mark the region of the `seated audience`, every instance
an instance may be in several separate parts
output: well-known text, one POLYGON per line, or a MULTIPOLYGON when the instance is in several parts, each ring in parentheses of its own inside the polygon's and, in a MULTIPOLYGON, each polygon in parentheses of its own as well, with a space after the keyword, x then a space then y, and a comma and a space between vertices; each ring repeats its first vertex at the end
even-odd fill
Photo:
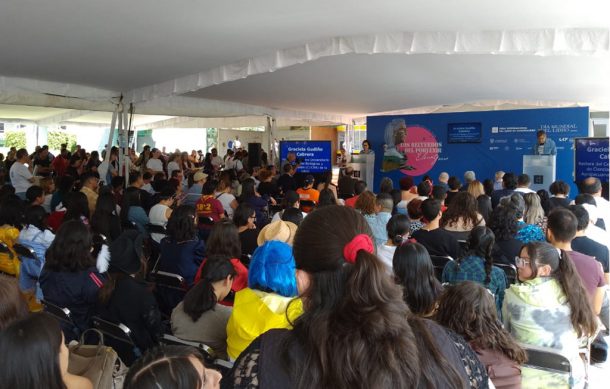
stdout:
POLYGON ((58 183, 58 189, 53 193, 50 206, 50 213, 56 211, 57 206, 62 203, 66 194, 72 192, 75 182, 73 177, 69 175, 65 175, 60 177, 58 183))
POLYGON ((381 180, 379 193, 384 193, 391 194, 391 193, 394 189, 393 182, 391 178, 389 177, 383 177, 381 180))
MULTIPOLYGON (((272 217, 271 222, 274 222, 281 219, 284 211, 292 208, 296 209, 300 209, 300 198, 298 194, 294 191, 290 190, 284 194, 284 199, 283 197, 282 204, 283 210, 274 214, 273 219, 272 217)), ((308 215, 302 211, 303 218, 308 215)))
POLYGON ((407 215, 409 219, 410 224, 409 231, 409 236, 412 236, 413 233, 418 230, 424 226, 423 220, 423 215, 421 211, 421 205, 423 201, 419 199, 411 200, 407 206, 407 215))
MULTIPOLYGON (((134 230, 126 230, 109 247, 111 258, 106 280, 99 292, 99 303, 98 311, 101 317, 111 322, 125 324, 131 331, 131 335, 140 350, 145 351, 157 344, 158 340, 163 332, 160 311, 154 296, 148 285, 143 278, 145 271, 145 261, 143 249, 144 241, 144 235, 134 230)), ((121 353, 124 345, 118 343, 112 344, 126 364, 131 365, 130 352, 121 353)))
POLYGON ((499 268, 493 265, 492 251, 495 243, 495 237, 491 229, 483 226, 478 226, 473 229, 468 240, 468 244, 469 250, 464 257, 451 262, 448 262, 443 270, 442 279, 443 283, 456 284, 465 281, 472 281, 477 282, 485 287, 494 295, 497 308, 499 315, 501 312, 502 304, 506 287, 506 277, 504 272, 499 268))
POLYGON ((228 380, 227 385, 262 387, 358 387, 374 388, 393 387, 466 387, 470 381, 479 386, 488 381, 487 374, 466 342, 431 322, 412 316, 403 300, 400 288, 385 273, 385 268, 373 253, 374 247, 367 223, 361 215, 348 207, 328 206, 311 213, 302 223, 296 235, 293 250, 296 263, 297 288, 304 301, 304 313, 293 322, 294 330, 271 330, 258 337, 240 354, 228 380))
POLYGON ((506 201, 494 209, 491 215, 489 227, 493 232, 496 238, 493 253, 494 263, 514 264, 514 259, 519 253, 524 243, 515 238, 518 231, 518 223, 519 211, 516 206, 509 201, 506 201))
POLYGON ((458 258, 461 253, 461 249, 457 240, 448 232, 440 228, 439 224, 442 216, 441 205, 438 200, 430 199, 422 201, 421 209, 423 217, 428 223, 412 234, 412 238, 425 247, 428 251, 430 255, 443 256, 448 256, 452 258, 458 258))
POLYGON ((534 193, 536 192, 529 188, 530 184, 530 176, 524 173, 517 176, 517 187, 515 188, 515 192, 518 192, 523 194, 534 193))
POLYGON ((338 201, 335 195, 331 189, 327 188, 325 189, 321 189, 320 191, 319 200, 317 205, 316 208, 318 208, 330 205, 337 205, 338 201))
POLYGON ((264 198, 268 200, 272 198, 276 198, 279 194, 279 190, 276 183, 273 180, 273 176, 271 171, 266 169, 261 169, 258 174, 258 178, 260 182, 257 188, 258 193, 264 198))
MULTIPOLYGON (((195 284, 199 281, 201 277, 202 268, 208 260, 212 261, 217 260, 229 260, 232 264, 236 273, 231 288, 232 292, 236 292, 247 287, 248 277, 248 270, 240 260, 241 254, 241 248, 238 231, 234 224, 228 221, 223 221, 215 225, 206 243, 206 258, 202 263, 197 272, 195 279, 195 284)), ((230 303, 220 302, 229 305, 233 305, 230 303)))
POLYGON ((571 242, 571 246, 574 251, 593 257, 602 265, 606 283, 610 282, 609 279, 609 250, 607 246, 601 244, 586 236, 586 231, 590 224, 589 214, 583 205, 571 205, 569 209, 576 216, 577 222, 577 228, 575 236, 571 242))
POLYGON ((236 271, 230 261, 223 259, 207 261, 202 267, 201 278, 196 284, 186 295, 183 301, 176 306, 172 312, 171 319, 172 332, 176 337, 186 340, 200 342, 212 348, 216 357, 227 360, 227 337, 226 326, 232 311, 230 307, 223 306, 217 303, 223 300, 230 293, 236 271))
POLYGON ((238 230, 239 236, 239 240, 241 244, 241 255, 249 256, 253 254, 254 250, 258 247, 257 240, 259 233, 259 231, 255 224, 256 218, 256 213, 249 205, 244 203, 239 205, 235 211, 233 222, 238 230))
POLYGON ((13 322, 23 318, 29 314, 28 308, 28 304, 25 297, 22 293, 15 278, 0 274, 0 333, 13 322))
POLYGON ((58 389, 93 389, 92 383, 86 378, 69 373, 68 368, 69 352, 65 344, 61 329, 56 319, 46 313, 41 312, 32 314, 20 320, 14 322, 0 333, 0 355, 7 356, 0 365, 0 375, 2 388, 35 389, 39 388, 58 389))
POLYGON ((203 186, 206 181, 208 176, 204 173, 200 171, 196 171, 198 172, 189 175, 189 183, 185 198, 183 204, 188 205, 194 206, 200 198, 202 193, 203 186))
POLYGON ((514 237, 523 243, 528 243, 532 241, 545 241, 545 234, 542 228, 538 225, 526 223, 524 220, 525 214, 525 202, 522 195, 517 193, 511 195, 503 198, 500 202, 500 204, 506 206, 508 210, 510 210, 512 216, 509 223, 516 223, 516 232, 514 237))
POLYGON ((546 218, 544 210, 541 204, 540 196, 534 192, 532 192, 523 194, 523 198, 525 206, 524 211, 524 222, 529 225, 535 225, 539 227, 543 232, 546 231, 547 218, 546 218))
POLYGON ((235 296, 234 308, 227 324, 227 350, 230 358, 235 359, 246 349, 253 340, 270 329, 279 328, 291 328, 291 324, 302 312, 302 305, 299 299, 293 300, 297 293, 295 270, 295 264, 291 246, 283 242, 272 240, 264 243, 255 251, 250 264, 248 279, 248 287, 237 292, 235 296))
POLYGON ((552 196, 549 200, 549 206, 547 214, 555 208, 558 207, 562 207, 566 208, 570 205, 570 201, 568 197, 570 191, 570 187, 565 181, 559 180, 554 182, 550 185, 549 190, 552 196))
MULTIPOLYGON (((166 227, 173 211, 173 207, 176 202, 175 196, 175 192, 170 185, 166 185, 157 196, 158 203, 151 207, 149 213, 149 218, 150 224, 159 226, 166 227)), ((159 233, 151 233, 151 239, 158 244, 166 235, 159 233)), ((195 205, 186 204, 182 205, 190 206, 193 210, 195 205)))
POLYGON ((193 347, 185 346, 162 346, 150 350, 133 364, 126 375, 123 389, 146 389, 150 388, 163 389, 167 388, 186 389, 196 388, 201 389, 220 389, 221 374, 217 371, 206 367, 200 351, 193 347))
POLYGON ((292 247, 294 237, 297 230, 297 225, 291 222, 283 221, 276 221, 278 222, 271 223, 264 227, 260 232, 257 238, 257 245, 259 246, 263 245, 267 241, 273 240, 286 243, 292 247))
MULTIPOLYGON (((524 246, 517 259, 518 277, 522 284, 514 284, 506 291, 503 308, 503 319, 505 327, 517 342, 556 349, 570 360, 573 380, 569 385, 575 387, 583 387, 585 375, 585 366, 579 354, 580 338, 595 335, 597 328, 596 318, 586 291, 572 261, 564 250, 559 250, 546 242, 531 242, 524 246)), ((537 387, 568 386, 567 377, 542 371, 523 368, 523 387, 537 387)))
POLYGON ((462 336, 476 352, 479 359, 486 367, 490 378, 497 389, 521 389, 521 367, 528 355, 502 326, 496 312, 496 306, 492 295, 484 287, 474 282, 466 281, 447 288, 441 295, 439 299, 435 319, 438 323, 462 336))
POLYGON ((28 206, 40 206, 44 203, 45 197, 42 187, 35 185, 31 185, 25 193, 25 199, 28 206))
POLYGON ((91 231, 94 233, 103 235, 110 242, 118 238, 122 231, 121 222, 117 212, 117 208, 114 197, 112 193, 106 192, 108 193, 102 193, 98 196, 96 207, 91 220, 91 231))
POLYGON ((353 178, 353 168, 349 165, 345 170, 343 175, 340 176, 338 180, 338 196, 345 200, 350 198, 355 195, 355 184, 357 180, 353 178))
MULTIPOLYGON (((85 194, 88 203, 89 213, 91 215, 94 213, 98 197, 99 177, 96 173, 86 173, 81 176, 80 180, 82 186, 80 191, 85 194)), ((123 185, 123 178, 118 176, 117 182, 118 181, 122 191, 123 185)))
POLYGON ((405 243, 397 248, 392 259, 394 276, 397 283, 402 286, 404 300, 413 314, 423 317, 429 317, 435 312, 437 299, 442 290, 441 284, 436 277, 433 265, 427 250, 420 243, 405 243))
POLYGON ((123 228, 135 228, 141 233, 147 233, 147 225, 150 221, 146 212, 142 206, 140 194, 140 189, 133 187, 129 187, 125 189, 123 197, 123 202, 121 206, 120 215, 121 221, 123 228))
POLYGON ((485 189, 482 183, 477 180, 473 180, 469 185, 467 191, 476 198, 477 205, 477 209, 478 213, 482 216, 486 223, 489 221, 490 215, 492 211, 491 200, 490 196, 486 194, 485 189))
POLYGON ((535 193, 539 196, 541 205, 546 215, 550 212, 549 209, 550 205, 549 204, 550 197, 548 192, 544 189, 540 189, 535 193))
POLYGON ((446 194, 445 205, 449 206, 454 197, 461 189, 462 185, 458 177, 454 176, 450 176, 448 180, 448 187, 449 189, 446 194))
POLYGON ((199 219, 199 225, 200 235, 204 241, 208 237, 213 225, 226 217, 224 208, 221 202, 215 197, 214 192, 217 186, 217 182, 213 180, 208 180, 203 186, 201 198, 196 203, 197 218, 199 219), (207 218, 208 223, 202 223, 201 218, 207 218))
POLYGON ((368 220, 374 237, 376 246, 378 246, 386 242, 388 238, 386 226, 392 216, 393 200, 390 194, 386 193, 381 193, 377 195, 375 202, 375 220, 368 220))
POLYGON ((430 197, 437 200, 441 202, 443 213, 447 208, 444 203, 447 196, 447 191, 444 187, 439 185, 436 185, 432 187, 431 197, 430 195, 430 197))
MULTIPOLYGON (((410 201, 418 197, 416 189, 414 186, 414 182, 412 177, 406 175, 399 180, 399 186, 401 193, 401 200, 396 206, 398 213, 407 214, 407 206, 410 201)), ((347 206, 347 200, 346 203, 347 206)))
POLYGON ((35 254, 35 258, 31 257, 20 257, 21 263, 19 278, 19 285, 21 289, 26 295, 31 310, 40 310, 40 305, 36 300, 40 301, 43 297, 42 292, 38 283, 41 271, 45 261, 45 254, 56 236, 47 228, 46 221, 46 213, 43 207, 39 206, 34 206, 27 209, 25 216, 26 225, 21 231, 19 235, 18 243, 32 249, 35 254))
POLYGON ((173 211, 169 219, 166 230, 167 236, 161 240, 160 247, 160 257, 158 266, 158 270, 181 275, 189 287, 193 285, 196 273, 206 254, 206 247, 204 241, 200 239, 197 234, 196 219, 195 209, 187 205, 181 205, 173 211))
POLYGON ((562 251, 572 262, 581 279, 583 285, 590 298, 592 308, 595 314, 599 314, 603 302, 606 284, 601 264, 593 258, 589 256, 572 250, 571 240, 575 237, 578 223, 575 215, 567 209, 562 207, 558 207, 549 214, 548 222, 547 237, 548 242, 557 249, 562 251))
MULTIPOLYGON (((104 280, 96 267, 96 260, 91 256, 92 246, 92 240, 87 226, 77 220, 71 220, 62 224, 54 240, 46 252, 46 259, 40 277, 40 286, 46 301, 63 308, 68 308, 77 327, 82 331, 90 327, 90 320, 93 314, 99 291, 103 284, 104 280)), ((72 328, 64 327, 64 332, 69 340, 73 339, 72 328)))
POLYGON ((232 189, 230 175, 225 174, 221 176, 216 189, 214 193, 216 199, 220 201, 225 211, 227 218, 232 219, 235 210, 239 205, 234 195, 231 193, 232 189))
MULTIPOLYGON (((303 220, 304 219, 303 214, 299 209, 291 208, 283 211, 281 218, 282 221, 289 222, 297 226, 298 227, 303 220)), ((264 229, 266 228, 273 223, 268 224, 264 229)))
POLYGON ((294 177, 295 169, 290 163, 287 163, 282 166, 282 175, 278 179, 277 183, 278 187, 284 194, 289 191, 297 191, 297 185, 296 181, 294 177))
MULTIPOLYGON (((362 214, 369 224, 369 227, 376 225, 377 221, 376 216, 376 212, 377 208, 375 195, 371 192, 367 190, 363 192, 359 195, 357 200, 355 204, 354 203, 354 208, 362 214)), ((384 237, 386 238, 384 232, 384 237)))
POLYGON ((256 217, 255 223, 258 229, 262 228, 269 223, 268 216, 268 202, 264 199, 256 192, 254 179, 248 178, 242 182, 242 190, 239 203, 246 203, 254 210, 256 217))
POLYGON ((367 186, 366 182, 360 180, 355 183, 354 188, 354 194, 351 198, 345 199, 345 206, 349 207, 354 208, 356 203, 358 199, 361 194, 362 193, 367 190, 367 186))
POLYGON ((473 195, 465 191, 456 193, 448 209, 444 212, 440 221, 440 227, 447 232, 457 240, 467 240, 471 230, 477 226, 485 226, 485 221, 483 217, 477 210, 477 200, 473 195))
POLYGON ((509 173, 504 174, 502 178, 502 189, 496 190, 493 193, 491 199, 492 203, 492 207, 495 209, 500 202, 501 198, 506 197, 512 195, 515 190, 517 186, 517 178, 514 173, 509 173))
POLYGON ((379 259, 386 267, 388 274, 392 274, 392 262, 396 248, 398 247, 408 240, 410 223, 408 219, 405 215, 397 214, 392 216, 386 225, 386 240, 384 243, 377 245, 377 255, 379 259))

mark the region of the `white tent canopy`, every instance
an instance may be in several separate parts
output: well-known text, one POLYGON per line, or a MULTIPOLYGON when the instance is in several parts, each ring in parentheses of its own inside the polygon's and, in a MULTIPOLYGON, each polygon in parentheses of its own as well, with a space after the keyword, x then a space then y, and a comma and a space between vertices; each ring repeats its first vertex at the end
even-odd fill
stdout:
POLYGON ((603 0, 586 0, 578 2, 536 1, 491 2, 482 0, 460 1, 376 1, 358 0, 291 2, 275 0, 222 2, 181 0, 154 3, 146 0, 90 2, 67 0, 40 2, 32 0, 2 0, 0 10, 0 104, 50 107, 83 111, 55 113, 57 119, 87 116, 88 111, 111 111, 121 95, 127 103, 134 102, 137 114, 218 118, 255 118, 275 117, 289 123, 333 124, 348 123, 365 115, 421 107, 494 101, 493 106, 508 104, 557 106, 579 104, 606 111, 610 105, 610 4, 603 0))

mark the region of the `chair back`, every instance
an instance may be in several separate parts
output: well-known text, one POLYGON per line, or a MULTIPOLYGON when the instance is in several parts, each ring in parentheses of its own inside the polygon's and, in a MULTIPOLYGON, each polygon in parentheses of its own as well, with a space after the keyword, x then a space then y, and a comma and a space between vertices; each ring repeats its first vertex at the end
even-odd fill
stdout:
POLYGON ((5 243, 0 241, 0 254, 7 254, 12 260, 13 256, 13 253, 5 243))
POLYGON ((153 224, 147 224, 146 227, 149 233, 154 233, 164 235, 168 234, 167 233, 166 229, 164 226, 153 224))
POLYGON ((155 271, 150 273, 150 277, 153 282, 158 286, 177 290, 186 291, 188 287, 183 277, 177 274, 161 271, 155 271))
POLYGON ((455 261, 449 256, 442 256, 430 255, 431 260, 434 268, 436 278, 441 282, 442 282, 442 275, 445 265, 449 262, 455 261))
POLYGON ((308 213, 314 210, 316 205, 316 204, 314 201, 310 200, 300 200, 300 208, 302 212, 308 213))
POLYGON ((51 315, 57 319, 60 323, 65 335, 66 339, 77 339, 81 336, 81 331, 74 321, 70 311, 68 308, 58 306, 43 299, 40 301, 43 307, 43 310, 51 315), (65 332, 70 331, 67 333, 65 332))
POLYGON ((571 377, 572 369, 569 359, 563 355, 557 350, 552 348, 536 346, 527 344, 520 344, 527 353, 528 359, 524 364, 524 367, 556 373, 561 373, 566 374, 571 377))
POLYGON ((160 340, 160 343, 168 345, 184 345, 193 347, 199 350, 203 357, 207 365, 213 365, 218 368, 222 371, 227 371, 233 368, 233 362, 221 359, 214 359, 214 351, 208 346, 202 343, 194 341, 189 341, 181 339, 169 334, 164 334, 160 340))
POLYGON ((121 323, 114 323, 103 319, 95 315, 92 319, 93 327, 99 331, 105 336, 104 340, 106 345, 114 348, 123 362, 129 366, 143 354, 133 339, 131 330, 125 325, 121 323))
POLYGON ((517 270, 515 265, 510 264, 498 263, 494 263, 494 265, 503 270, 506 276, 506 287, 509 288, 511 284, 515 284, 517 281, 517 270))
POLYGON ((199 216, 198 219, 198 223, 201 225, 208 226, 212 226, 216 223, 214 221, 211 217, 203 216, 199 216))
POLYGON ((17 243, 13 244, 13 249, 19 258, 31 258, 35 260, 40 262, 41 261, 38 257, 35 251, 31 248, 27 246, 17 243))

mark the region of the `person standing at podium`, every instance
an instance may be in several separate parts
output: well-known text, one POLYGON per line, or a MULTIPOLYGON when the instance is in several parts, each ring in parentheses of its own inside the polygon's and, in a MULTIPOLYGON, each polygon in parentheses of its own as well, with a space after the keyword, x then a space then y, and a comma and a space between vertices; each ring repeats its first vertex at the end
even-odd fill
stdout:
POLYGON ((546 132, 543 130, 539 130, 537 133, 537 143, 533 147, 533 155, 557 155, 555 142, 551 139, 547 138, 546 132))

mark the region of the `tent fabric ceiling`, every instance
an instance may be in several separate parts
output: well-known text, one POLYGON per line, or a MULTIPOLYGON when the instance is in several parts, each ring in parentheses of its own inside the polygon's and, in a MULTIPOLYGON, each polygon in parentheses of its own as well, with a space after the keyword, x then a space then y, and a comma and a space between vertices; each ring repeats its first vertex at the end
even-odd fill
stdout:
POLYGON ((609 68, 610 3, 604 0, 572 2, 514 0, 510 2, 469 1, 355 0, 288 2, 277 0, 237 0, 228 2, 181 0, 154 3, 147 0, 84 2, 76 0, 37 1, 33 0, 2 0, 0 10, 0 103, 24 103, 80 109, 105 110, 117 95, 124 94, 128 100, 141 102, 147 113, 230 116, 271 114, 323 119, 399 109, 488 99, 565 100, 610 106, 610 76, 602 73, 609 68), (74 97, 78 100, 55 100, 41 94, 74 97), (206 98, 233 104, 219 110, 220 102, 204 104, 206 98), (528 38, 506 39, 513 35, 528 38), (377 53, 371 56, 353 53, 377 53))

